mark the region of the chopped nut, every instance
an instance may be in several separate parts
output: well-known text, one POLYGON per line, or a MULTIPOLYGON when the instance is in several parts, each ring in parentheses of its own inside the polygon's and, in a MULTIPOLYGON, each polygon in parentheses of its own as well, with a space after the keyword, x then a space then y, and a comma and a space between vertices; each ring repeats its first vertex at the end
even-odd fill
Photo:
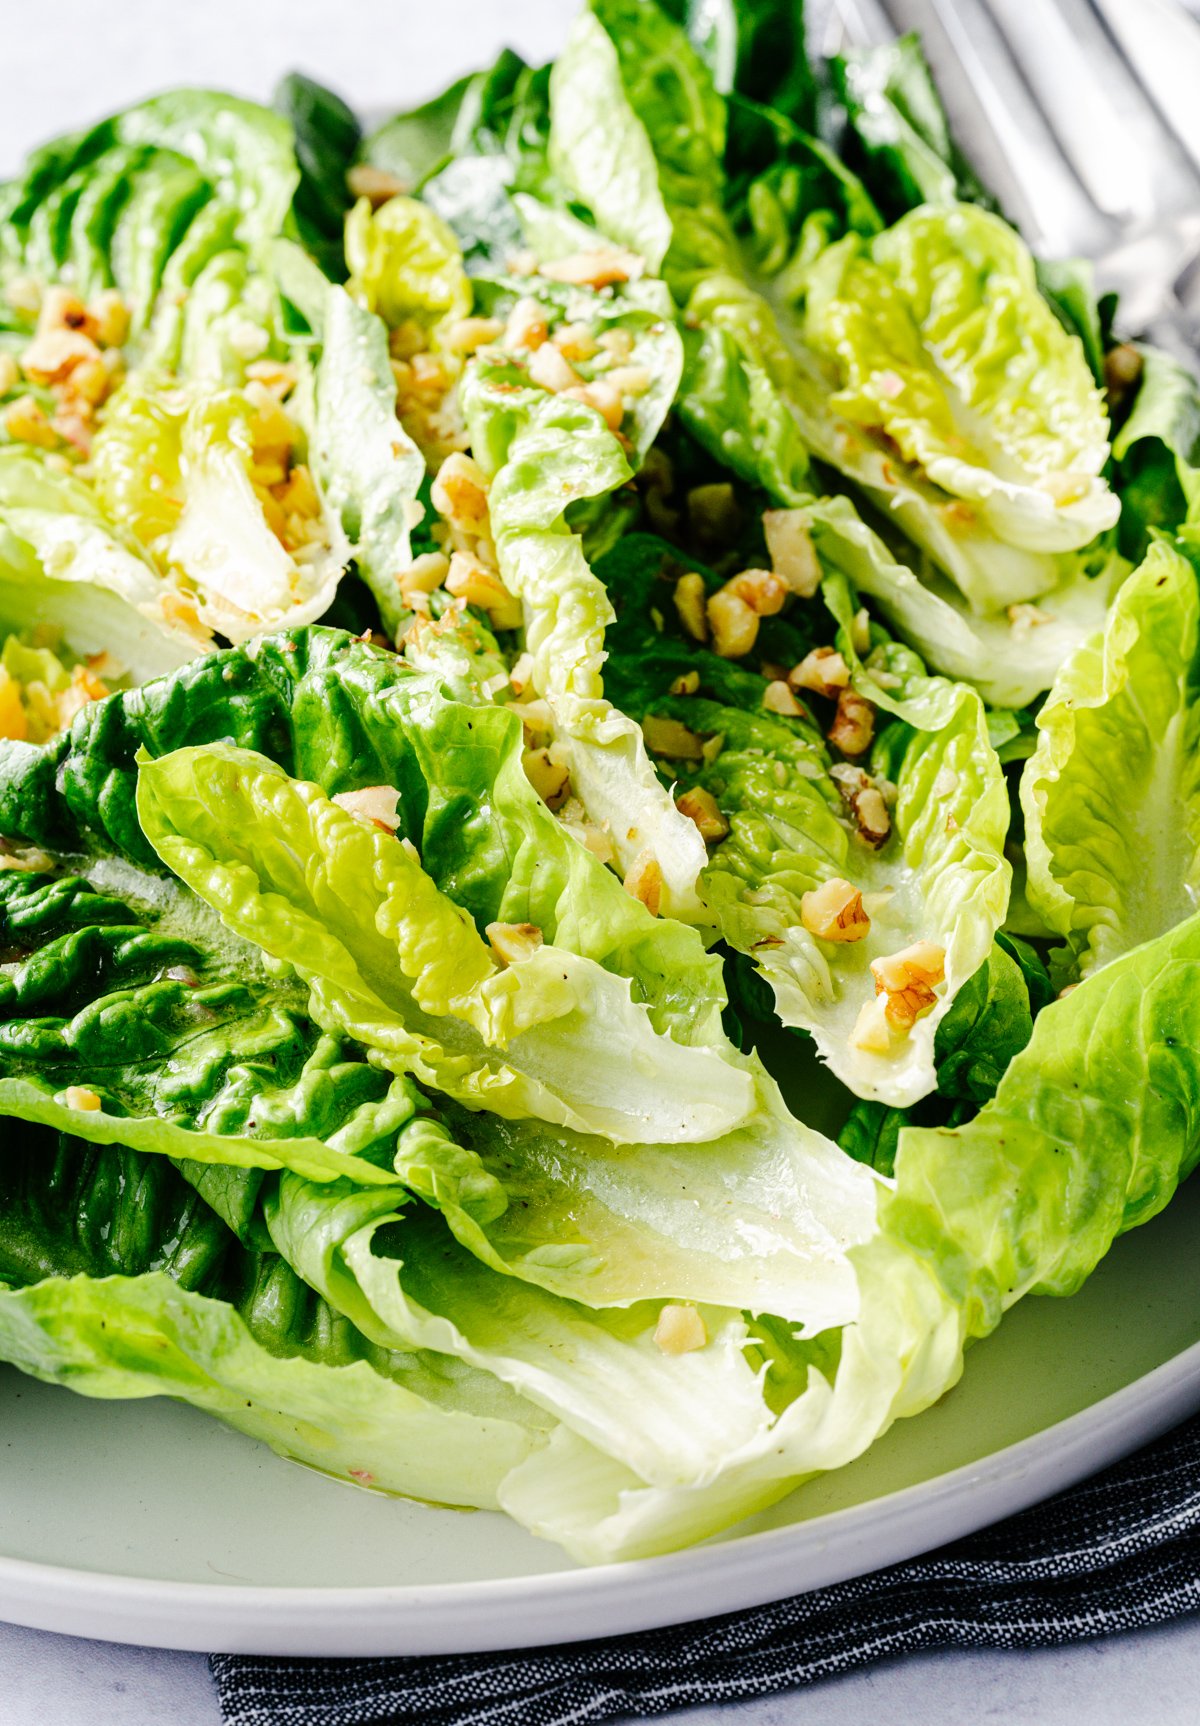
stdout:
POLYGON ((727 836, 730 830, 729 822, 721 812, 713 796, 702 787, 695 786, 679 795, 675 800, 677 808, 694 823, 706 843, 713 843, 727 836))
POLYGON ((444 346, 452 352, 467 354, 473 353, 479 348, 490 343, 498 342, 505 332, 504 320, 490 317, 473 316, 458 320, 446 330, 442 339, 444 346))
POLYGON ((774 680, 767 684, 763 698, 763 706, 765 710, 782 716, 793 717, 803 717, 804 710, 797 701, 787 682, 783 680, 774 680))
POLYGON ((708 1339, 703 1319, 694 1306, 678 1303, 667 1303, 662 1307, 654 1334, 654 1341, 664 1353, 676 1355, 701 1349, 706 1346, 708 1339))
POLYGON ((624 417, 624 408, 621 395, 605 378, 601 377, 588 384, 578 384, 559 391, 566 398, 579 400, 600 414, 609 430, 615 432, 619 431, 624 417))
POLYGON ((527 651, 522 651, 513 666, 510 675, 510 682, 518 701, 529 695, 533 688, 533 675, 534 663, 532 655, 527 651))
POLYGON ((80 330, 68 327, 40 329, 21 357, 21 365, 27 377, 36 382, 47 384, 61 383, 76 366, 87 360, 100 360, 100 351, 91 338, 80 330))
POLYGON ((408 185, 395 175, 368 163, 359 163, 350 168, 346 176, 347 189, 354 198, 366 198, 373 209, 378 208, 395 196, 405 195, 409 189, 408 185))
POLYGON ((801 900, 801 920, 804 928, 819 938, 834 943, 853 943, 867 936, 871 926, 860 890, 842 878, 832 878, 818 888, 803 894, 801 900))
POLYGON ((596 339, 598 347, 607 354, 614 364, 622 364, 630 359, 633 352, 634 344, 632 333, 628 330, 620 327, 613 327, 600 332, 596 339))
POLYGON ((891 826, 890 816, 882 794, 877 788, 872 786, 865 789, 858 795, 853 806, 860 837, 871 846, 878 847, 886 840, 891 826))
POLYGON ((694 694, 698 691, 700 684, 700 676, 698 671, 693 669, 674 678, 669 687, 669 693, 673 695, 689 695, 694 694))
POLYGON ((772 571, 749 569, 731 578, 725 586, 743 600, 760 616, 774 615, 781 611, 787 597, 787 589, 779 577, 772 571))
POLYGON ((874 734, 875 709, 873 704, 850 687, 840 689, 834 722, 828 734, 829 742, 845 755, 854 756, 862 755, 870 747, 874 734))
POLYGON ((919 941, 896 953, 870 962, 877 996, 884 996, 886 1020, 895 1029, 908 1030, 920 1016, 936 1004, 935 987, 945 979, 945 949, 931 942, 919 941))
POLYGON ((546 315, 538 301, 531 297, 525 296, 518 299, 509 314, 504 331, 505 344, 511 348, 524 348, 532 351, 541 347, 547 340, 548 329, 546 315))
POLYGON ((63 1101, 68 1108, 89 1112, 99 1111, 102 1107, 101 1099, 96 1092, 83 1086, 70 1085, 63 1094, 63 1101))
POLYGON ((616 367, 604 374, 604 381, 622 396, 637 397, 647 393, 652 386, 653 380, 649 369, 644 366, 633 365, 616 367))
POLYGON ((569 773, 566 766, 552 759, 549 749, 541 748, 534 750, 526 750, 523 756, 523 763, 525 774, 534 789, 552 811, 560 808, 570 793, 569 773))
POLYGON ((430 594, 443 584, 450 568, 450 560, 442 552, 418 554, 399 574, 398 583, 402 597, 408 605, 416 594, 430 594))
POLYGON ((544 343, 535 350, 529 363, 529 374, 531 381, 540 387, 553 393, 582 387, 582 380, 559 349, 551 343, 544 343))
POLYGON ((625 889, 643 904, 652 916, 658 916, 661 904, 662 876, 660 865, 651 850, 647 849, 641 852, 630 867, 624 879, 625 889))
POLYGON ((573 322, 561 326, 551 337, 553 343, 569 362, 588 361, 598 352, 598 343, 589 325, 583 322, 573 322))
POLYGON ((710 597, 707 602, 707 617, 711 629, 713 646, 718 655, 728 658, 742 657, 751 651, 757 638, 759 623, 758 613, 739 595, 726 586, 710 597))
POLYGON ((802 597, 812 597, 820 585, 821 567, 814 548, 805 513, 797 509, 764 511, 763 526, 773 570, 785 583, 790 591, 802 597))
POLYGON ((787 681, 793 689, 805 689, 829 699, 837 699, 849 683, 850 673, 842 654, 833 648, 822 647, 814 649, 788 673, 787 681))
POLYGON ((940 800, 953 795, 958 790, 960 782, 958 772, 944 765, 939 771, 933 783, 931 795, 940 800))
POLYGON ((490 569, 471 553, 454 551, 444 585, 449 593, 486 613, 494 629, 519 629, 523 620, 521 601, 507 589, 498 573, 490 569))
POLYGON ((387 785, 378 785, 333 795, 332 801, 346 812, 364 823, 381 828, 390 833, 395 833, 400 824, 398 809, 399 793, 395 787, 387 785))
POLYGON ((492 922, 486 926, 485 933, 493 952, 503 967, 512 965, 530 957, 543 943, 543 933, 539 927, 530 923, 519 924, 492 922))
POLYGON ((702 741, 698 735, 680 722, 670 717, 649 714, 642 721, 641 727, 647 747, 652 754, 674 760, 687 760, 699 762, 703 759, 702 741))
POLYGON ((18 442, 26 442, 43 448, 52 449, 58 446, 60 440, 41 406, 31 394, 19 398, 0 411, 0 421, 9 437, 18 442))
POLYGON ((704 739, 702 746, 702 758, 705 766, 711 766, 724 750, 726 738, 725 733, 719 732, 711 735, 704 739))
POLYGON ((878 998, 864 1003, 858 1014, 851 1038, 852 1046, 870 1053, 888 1053, 892 1042, 891 1032, 886 1013, 886 1004, 884 1000, 878 998))
POLYGON ((461 452, 453 452, 443 461, 431 489, 431 499, 435 508, 447 520, 470 535, 488 531, 489 521, 486 475, 472 457, 461 452))
POLYGON ((693 639, 702 642, 707 641, 709 634, 708 620, 706 608, 706 590, 703 578, 697 571, 683 574, 674 585, 674 604, 682 626, 693 639))
POLYGON ((103 348, 120 348, 128 337, 130 322, 130 313, 120 293, 114 289, 100 291, 90 303, 89 310, 94 326, 95 341, 103 348))
POLYGON ((522 722, 525 742, 530 747, 537 747, 541 739, 553 735, 555 724, 553 710, 547 701, 539 699, 520 704, 519 711, 522 722))
POLYGON ((597 289, 636 279, 642 274, 644 267, 643 260, 635 254, 612 247, 602 247, 589 251, 582 251, 552 262, 540 264, 539 274, 548 279, 597 289))

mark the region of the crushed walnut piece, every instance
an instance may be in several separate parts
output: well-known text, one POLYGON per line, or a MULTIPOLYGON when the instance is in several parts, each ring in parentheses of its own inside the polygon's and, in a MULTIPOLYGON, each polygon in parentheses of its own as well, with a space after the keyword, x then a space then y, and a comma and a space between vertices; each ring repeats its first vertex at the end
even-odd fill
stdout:
POLYGON ((819 887, 803 894, 801 900, 801 923, 807 931, 823 940, 840 944, 855 943, 870 932, 871 922, 863 904, 862 892, 843 878, 835 877, 825 882, 819 887))
POLYGON ((831 774, 847 811, 853 822, 856 835, 862 842, 877 850, 883 845, 891 831, 891 820, 886 799, 880 783, 870 777, 862 768, 845 762, 833 765, 831 774))
POLYGON ((679 721, 667 716, 648 714, 642 721, 641 727, 648 750, 653 754, 667 759, 700 762, 703 758, 703 745, 701 737, 679 721))
POLYGON ((661 1309, 654 1335, 654 1341, 664 1353, 676 1355, 701 1349, 707 1345, 708 1337, 702 1316, 694 1306, 681 1303, 667 1303, 661 1309))
POLYGON ((849 685, 850 673, 843 655, 832 647, 820 647, 812 650, 787 673, 787 682, 794 689, 804 689, 828 699, 837 700, 843 690, 849 685))
POLYGON ((675 797, 676 805, 680 812, 694 823, 706 843, 714 843, 727 836, 730 830, 730 823, 720 810, 713 795, 702 787, 694 786, 675 797))
POLYGON ((596 289, 613 286, 636 279, 642 275, 645 266, 641 257, 631 252, 611 246, 602 246, 592 250, 582 251, 539 266, 538 273, 546 279, 596 289))
POLYGON ((930 1010, 936 1002, 935 988, 945 980, 945 949, 935 943, 921 940, 894 954, 872 961, 871 966, 877 996, 883 996, 888 1024, 895 1030, 908 1031, 921 1015, 930 1010))
POLYGON ((394 835, 400 823, 398 811, 399 792, 393 785, 378 785, 336 794, 330 800, 347 813, 367 824, 394 835))
POLYGON ((551 749, 543 747, 536 749, 526 749, 523 755, 523 765, 526 776, 533 788, 552 811, 560 809, 570 794, 570 780, 567 766, 553 757, 551 749))
POLYGON ((805 598, 814 596, 820 584, 821 568, 813 544, 805 513, 798 509, 782 509, 763 512, 762 524, 773 571, 785 582, 789 591, 805 598))
POLYGON ((502 966, 510 966, 530 957, 544 942, 543 932, 538 926, 527 922, 518 924, 493 922, 486 925, 485 934, 493 953, 502 966))
POLYGON ((709 635, 709 630, 706 606, 706 590, 703 578, 698 572, 692 571, 680 576, 674 587, 674 604, 681 623, 686 633, 698 642, 707 642, 709 635))
POLYGON ((624 888, 643 904, 652 916, 658 917, 661 905, 662 883, 661 868, 651 849, 646 849, 639 853, 624 877, 624 888))
POLYGON ((875 705, 850 687, 839 690, 834 722, 828 733, 829 742, 843 754, 849 756, 861 756, 869 748, 874 736, 875 705))

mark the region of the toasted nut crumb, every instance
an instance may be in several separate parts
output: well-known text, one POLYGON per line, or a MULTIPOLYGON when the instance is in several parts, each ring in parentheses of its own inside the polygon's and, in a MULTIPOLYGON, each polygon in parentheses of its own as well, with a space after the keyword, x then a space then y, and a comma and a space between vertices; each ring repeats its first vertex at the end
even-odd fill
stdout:
POLYGON ((870 919, 864 907, 861 891, 842 878, 832 878, 818 888, 803 894, 801 900, 801 922, 810 933, 826 941, 843 944, 856 942, 870 933, 870 919))
POLYGON ((582 383, 563 389, 559 393, 566 398, 578 400, 590 407, 600 414, 609 430, 615 432, 619 431, 624 417, 624 408, 621 396, 604 377, 589 383, 582 383))
POLYGON ((63 1101, 68 1108, 89 1112, 101 1111, 102 1105, 99 1095, 92 1090, 82 1086, 73 1085, 68 1087, 63 1094, 63 1101))
POLYGON ((448 593, 485 612, 494 629, 518 629, 524 619, 520 600, 509 591, 496 571, 490 569, 471 552, 454 551, 444 585, 448 593))
POLYGON ((781 611, 787 597, 787 587, 773 571, 748 569, 734 576, 724 585, 741 598, 760 616, 774 615, 781 611))
POLYGON ((573 363, 590 359, 598 352, 598 342, 589 325, 583 322, 573 322, 562 325, 553 333, 551 340, 568 361, 573 363))
POLYGON ((652 916, 657 917, 660 911, 662 887, 662 874, 660 866, 652 851, 647 848, 639 854, 627 872, 624 881, 625 889, 643 904, 652 916))
POLYGON ((763 709, 782 716, 802 718, 804 711, 786 681, 782 680, 774 680, 767 684, 763 697, 763 709))
POLYGON ((873 785, 860 792, 853 805, 860 837, 871 846, 877 848, 886 840, 891 826, 890 816, 882 793, 873 785))
POLYGON ((41 406, 32 395, 27 394, 14 401, 0 412, 0 421, 9 437, 18 442, 26 442, 43 448, 52 449, 58 446, 60 440, 41 406))
POLYGON ((120 293, 115 288, 102 291, 94 297, 88 308, 94 327, 95 340, 103 348, 120 348, 128 337, 130 322, 130 313, 120 293))
POLYGON ((820 585, 821 567, 815 551, 804 512, 797 509, 764 511, 762 522, 773 571, 783 580, 790 591, 802 597, 812 597, 820 585))
POLYGON ((664 1353, 676 1355, 701 1349, 706 1346, 708 1339, 703 1319, 694 1306, 677 1303, 666 1303, 661 1310, 654 1334, 654 1341, 664 1353))
POLYGON ((552 262, 540 264, 539 274, 548 279, 597 289, 636 279, 643 273, 644 261, 636 254, 611 247, 602 247, 588 251, 582 251, 552 262))
POLYGON ((435 508, 447 520, 467 533, 476 534, 487 531, 489 522, 486 475, 476 461, 468 455, 456 451, 447 456, 441 465, 431 490, 431 499, 435 508))
POLYGON ((674 586, 674 604, 681 623, 686 632, 696 641, 707 642, 709 631, 706 604, 706 590, 703 578, 698 572, 693 571, 682 575, 674 586))
POLYGON ((669 693, 676 696, 696 694, 700 685, 700 676, 698 671, 693 669, 674 678, 669 687, 669 693))
POLYGON ((528 922, 519 924, 492 922, 486 926, 485 933, 493 952, 503 967, 512 965, 530 957, 543 943, 543 933, 539 927, 528 922))
POLYGON ((728 658, 742 657, 751 651, 757 638, 760 616, 745 600, 727 586, 711 596, 707 602, 707 618, 711 629, 713 646, 718 655, 728 658))
POLYGON ((614 364, 622 364, 629 360, 633 353, 634 343, 632 334, 629 330, 619 327, 613 327, 600 332, 596 338, 598 347, 607 354, 614 364))
POLYGON ((395 175, 368 163, 359 163, 351 167, 346 176, 347 189, 354 198, 367 198, 373 209, 378 208, 395 196, 405 195, 409 189, 408 185, 395 175))
POLYGON ((534 352, 529 363, 529 374, 531 381, 540 387, 553 393, 582 387, 582 380, 558 348, 551 343, 543 343, 534 352))
POLYGON ((616 367, 604 374, 604 381, 622 396, 637 397, 649 392, 653 382, 652 375, 646 366, 633 365, 616 367))
POLYGON ((710 735, 704 739, 702 746, 702 758, 705 765, 710 766, 715 762, 724 749, 726 740, 725 733, 719 732, 710 735))
POLYGON ((929 941, 919 941, 896 953, 871 962, 871 968, 877 995, 883 995, 888 1023, 895 1029, 907 1030, 936 1003, 935 987, 945 980, 945 949, 929 941))
POLYGON ((549 749, 541 748, 534 750, 526 750, 523 756, 523 763, 525 774, 534 789, 551 810, 559 809, 570 794, 569 772, 565 765, 552 759, 549 749))
POLYGON ((805 689, 829 699, 836 699, 849 684, 850 673, 842 654, 833 648, 822 647, 814 649, 788 673, 787 681, 793 689, 805 689))
POLYGON ((702 741, 698 735, 680 722, 670 717, 650 714, 643 719, 641 726, 647 747, 652 754, 670 759, 700 762, 703 758, 702 741))
POLYGON ((547 340, 548 328, 546 315, 538 301, 530 296, 523 296, 517 300, 508 316, 504 333, 505 344, 511 348, 523 348, 532 351, 541 347, 547 340))
POLYGON ((349 814, 367 824, 395 833, 400 823, 398 808, 399 793, 395 787, 388 785, 378 785, 333 795, 332 801, 349 814))
POLYGON ((444 583, 450 567, 450 560, 444 553, 434 552, 417 555, 398 575, 398 585, 405 602, 411 604, 412 598, 418 594, 429 595, 444 583))
POLYGON ((864 1003, 858 1014, 851 1038, 852 1045, 866 1052, 883 1054, 889 1052, 892 1042, 891 1032, 886 1013, 886 1005, 884 1000, 878 998, 864 1003))
POLYGON ((675 799, 677 808, 694 823, 706 843, 713 843, 727 836, 730 830, 729 822, 721 812, 714 797, 702 787, 695 786, 681 794, 675 799))
POLYGON ((47 384, 60 383, 75 367, 88 360, 100 360, 100 351, 94 341, 80 329, 65 327, 40 329, 22 354, 21 365, 27 377, 36 382, 47 384))
POLYGON ((850 687, 840 689, 834 722, 828 734, 829 742, 845 755, 854 756, 862 755, 870 747, 874 734, 875 708, 871 702, 850 687))
POLYGON ((518 706, 523 728, 524 739, 527 746, 533 748, 540 746, 541 740, 554 735, 555 723, 553 711, 548 701, 540 699, 526 701, 518 706))
POLYGON ((510 675, 510 683, 518 700, 523 699, 532 692, 534 663, 532 655, 527 651, 522 651, 513 666, 510 675))
POLYGON ((456 321, 444 332, 443 345, 451 351, 464 354, 474 353, 482 346, 499 341, 505 332, 505 324, 503 320, 491 317, 473 316, 456 321))

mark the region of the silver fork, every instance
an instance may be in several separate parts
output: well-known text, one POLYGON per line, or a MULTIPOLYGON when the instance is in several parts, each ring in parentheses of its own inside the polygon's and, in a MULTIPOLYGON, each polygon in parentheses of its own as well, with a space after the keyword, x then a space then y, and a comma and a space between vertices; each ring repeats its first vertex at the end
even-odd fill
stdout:
POLYGON ((1099 288, 1120 293, 1122 329, 1174 347, 1200 348, 1200 25, 1177 0, 835 0, 826 47, 874 44, 913 28, 919 32, 957 138, 972 164, 1038 253, 1048 257, 1082 256, 1094 260, 1099 288))

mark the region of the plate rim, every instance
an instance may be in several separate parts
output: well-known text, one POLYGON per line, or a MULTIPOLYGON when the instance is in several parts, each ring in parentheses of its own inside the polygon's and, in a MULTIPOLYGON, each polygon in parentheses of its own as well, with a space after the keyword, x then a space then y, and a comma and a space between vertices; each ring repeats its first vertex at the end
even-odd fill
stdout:
POLYGON ((1117 1460, 1200 1408, 1200 1341, 1084 1409, 978 1459, 891 1492, 787 1525, 654 1557, 594 1567, 465 1582, 327 1587, 180 1581, 123 1575, 0 1555, 0 1618, 26 1627, 153 1647, 280 1656, 345 1657, 464 1654, 547 1646, 646 1631, 743 1610, 832 1585, 917 1556, 1043 1500, 1117 1460))

